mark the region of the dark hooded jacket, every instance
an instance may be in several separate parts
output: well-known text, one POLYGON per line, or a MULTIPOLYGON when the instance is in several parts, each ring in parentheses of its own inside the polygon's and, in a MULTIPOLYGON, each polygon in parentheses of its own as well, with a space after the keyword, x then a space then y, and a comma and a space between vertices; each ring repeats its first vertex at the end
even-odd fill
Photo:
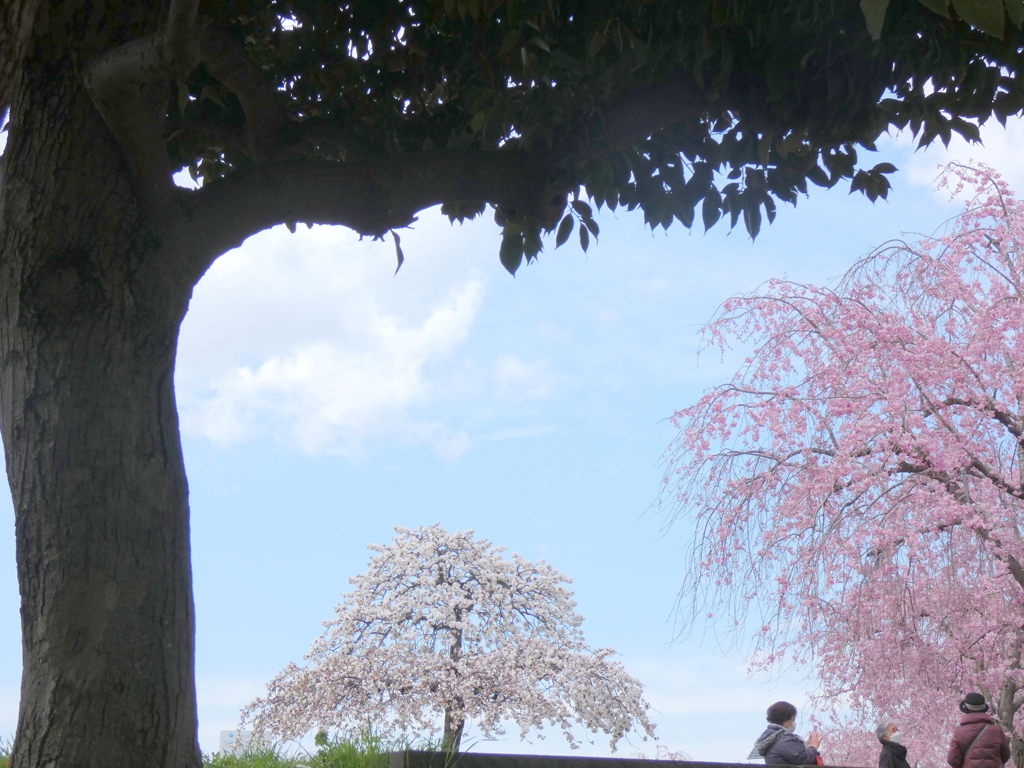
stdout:
POLYGON ((1001 768, 1010 756, 1008 739, 1000 727, 987 712, 978 712, 965 714, 954 732, 947 756, 947 763, 954 768, 1001 768), (972 747, 970 746, 985 726, 989 726, 972 747))
POLYGON ((804 740, 789 731, 781 725, 770 723, 767 728, 758 739, 754 748, 764 759, 766 765, 815 765, 818 753, 816 749, 805 744, 804 740))
POLYGON ((906 760, 907 750, 906 746, 886 740, 882 742, 882 749, 879 759, 879 768, 910 768, 908 761, 906 760))

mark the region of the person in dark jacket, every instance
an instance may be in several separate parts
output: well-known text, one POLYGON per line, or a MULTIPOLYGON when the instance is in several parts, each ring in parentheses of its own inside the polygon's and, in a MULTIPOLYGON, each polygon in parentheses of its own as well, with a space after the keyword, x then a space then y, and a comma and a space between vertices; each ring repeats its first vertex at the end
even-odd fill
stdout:
POLYGON ((1008 761, 1010 754, 1008 739, 1002 729, 987 712, 989 708, 983 696, 978 693, 969 693, 961 703, 959 709, 965 714, 954 731, 947 757, 947 763, 953 768, 1000 768, 1008 761))
POLYGON ((882 745, 882 750, 879 756, 879 768, 911 768, 906 758, 907 748, 902 743, 902 733, 895 722, 890 720, 884 720, 875 728, 875 733, 882 745))
POLYGON ((817 732, 812 732, 806 742, 793 732, 797 711, 793 705, 787 702, 781 701, 770 706, 767 711, 768 726, 755 743, 754 750, 763 757, 766 765, 816 765, 820 738, 817 732))

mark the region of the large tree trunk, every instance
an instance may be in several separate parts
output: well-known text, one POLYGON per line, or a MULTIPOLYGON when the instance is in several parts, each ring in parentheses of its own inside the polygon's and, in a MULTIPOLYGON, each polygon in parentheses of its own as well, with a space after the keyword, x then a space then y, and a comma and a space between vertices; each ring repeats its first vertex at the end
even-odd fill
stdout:
POLYGON ((0 118, 4 113, 9 103, 12 91, 17 78, 21 60, 27 49, 40 0, 0 0, 0 118))
POLYGON ((0 413, 9 480, 14 499, 23 636, 23 678, 13 768, 49 766, 121 768, 188 768, 199 765, 194 684, 194 635, 187 497, 173 389, 173 372, 179 324, 185 313, 192 285, 140 211, 119 149, 81 87, 70 54, 57 61, 28 63, 12 107, 10 142, 3 158, 0 206, 0 413))

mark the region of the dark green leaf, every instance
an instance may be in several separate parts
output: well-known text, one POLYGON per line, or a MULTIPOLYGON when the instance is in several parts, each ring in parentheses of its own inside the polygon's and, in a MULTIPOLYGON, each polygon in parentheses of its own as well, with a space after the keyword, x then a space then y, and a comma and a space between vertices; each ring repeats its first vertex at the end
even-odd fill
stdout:
POLYGON ((1019 28, 1024 24, 1024 0, 1005 0, 1005 5, 1007 13, 1012 23, 1019 28))
POLYGON ((178 83, 177 99, 180 113, 183 117, 189 102, 189 89, 187 83, 178 83))
POLYGON ((588 219, 592 219, 593 215, 591 207, 585 202, 576 200, 570 202, 572 207, 584 220, 588 219))
POLYGON ((1004 29, 1004 0, 952 0, 953 6, 959 16, 973 26, 998 38, 1002 38, 1004 29))
POLYGON ((756 237, 760 231, 761 221, 761 215, 759 203, 753 199, 749 199, 745 202, 743 213, 745 226, 752 239, 756 237))
POLYGON ((868 30, 873 40, 877 40, 880 38, 882 29, 889 0, 861 0, 860 7, 866 21, 868 30))
POLYGON ((832 186, 833 184, 828 175, 820 166, 814 166, 807 172, 807 178, 809 179, 818 186, 827 188, 832 186))
POLYGON ((709 230, 719 219, 721 215, 721 211, 720 207, 721 201, 721 197, 717 189, 713 188, 705 197, 702 206, 702 215, 705 231, 709 230))
POLYGON ((502 43, 498 50, 498 55, 503 55, 510 51, 518 45, 522 38, 520 30, 514 29, 506 33, 502 43))
POLYGON ((543 248, 541 237, 538 229, 531 229, 524 233, 523 253, 527 257, 528 261, 532 261, 543 248))
POLYGON ((395 274, 396 276, 404 262, 405 258, 400 243, 400 237, 396 232, 392 231, 396 251, 397 263, 395 274))
POLYGON ((524 242, 522 233, 517 231, 506 231, 503 235, 502 241, 499 252, 500 262, 513 277, 521 264, 523 257, 524 242))
POLYGON ((588 251, 589 243, 589 235, 588 231, 586 227, 581 226, 579 229, 579 233, 580 245, 584 252, 588 251))
POLYGON ((221 107, 224 107, 224 103, 217 88, 211 85, 204 85, 200 92, 200 101, 205 100, 209 100, 221 107))
POLYGON ((575 219, 573 215, 570 213, 564 216, 559 225, 556 235, 556 248, 561 246, 566 242, 574 227, 575 219))
POLYGON ((683 225, 688 229, 692 227, 695 215, 695 203, 682 197, 676 197, 674 201, 674 211, 668 211, 662 216, 661 223, 664 229, 668 229, 674 218, 678 218, 683 225))
POLYGON ((949 4, 949 0, 919 0, 920 3, 934 12, 948 18, 949 14, 948 8, 949 4))
POLYGON ((542 37, 538 35, 531 38, 530 42, 537 47, 549 53, 550 53, 550 48, 546 40, 542 37))

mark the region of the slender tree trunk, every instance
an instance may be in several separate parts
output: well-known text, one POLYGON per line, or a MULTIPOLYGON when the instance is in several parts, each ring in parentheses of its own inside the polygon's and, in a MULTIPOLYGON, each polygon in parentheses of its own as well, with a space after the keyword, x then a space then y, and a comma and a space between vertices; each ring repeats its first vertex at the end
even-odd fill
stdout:
POLYGON ((23 679, 12 767, 192 768, 199 766, 194 685, 194 635, 187 497, 173 388, 177 332, 190 295, 191 282, 178 276, 174 257, 139 212, 120 151, 82 89, 70 54, 57 61, 27 63, 12 109, 11 134, 2 164, 0 195, 0 418, 9 479, 14 501, 23 639, 23 679))
POLYGON ((441 750, 449 754, 457 754, 460 749, 461 740, 464 729, 464 720, 459 718, 453 714, 451 708, 446 708, 444 718, 444 728, 442 738, 441 750))
MULTIPOLYGON (((1014 699, 1020 688, 1011 675, 1007 675, 1004 679, 998 694, 998 698, 993 702, 995 710, 994 715, 999 721, 1000 725, 1009 737, 1010 749, 1010 765, 1014 768, 1024 768, 1024 743, 1014 729, 1013 725, 1015 716, 1017 710, 1014 705, 1014 699)), ((1019 664, 1021 648, 1021 642, 1014 642, 1011 657, 1019 664)))
MULTIPOLYGON (((458 754, 465 724, 462 712, 463 699, 457 697, 455 701, 448 704, 445 708, 442 741, 442 750, 449 754, 458 754)), ((458 665, 461 659, 462 643, 462 629, 455 629, 452 633, 449 649, 449 658, 453 665, 453 674, 458 676, 458 665)), ((455 613, 455 621, 461 621, 462 617, 460 609, 456 608, 455 613)))

